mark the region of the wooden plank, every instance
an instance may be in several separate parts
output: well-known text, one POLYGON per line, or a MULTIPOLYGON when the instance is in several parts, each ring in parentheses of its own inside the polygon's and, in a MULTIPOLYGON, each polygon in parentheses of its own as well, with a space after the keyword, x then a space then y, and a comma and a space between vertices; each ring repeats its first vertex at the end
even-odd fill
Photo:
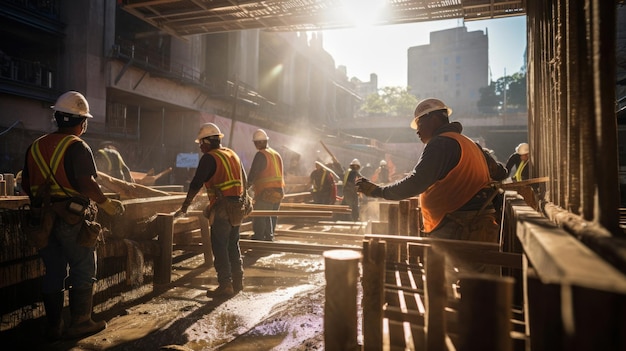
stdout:
POLYGON ((273 252, 292 252, 297 253, 322 254, 324 251, 342 249, 347 249, 361 251, 361 246, 337 245, 306 244, 289 242, 265 241, 242 239, 240 239, 240 246, 242 250, 251 250, 273 252))
POLYGON ((286 209, 301 210, 305 209, 308 210, 315 210, 330 211, 338 213, 351 213, 350 207, 346 205, 328 205, 318 204, 296 203, 281 203, 280 208, 282 210, 286 209))
POLYGON ((517 235, 524 249, 525 254, 535 269, 539 277, 544 284, 574 285, 587 288, 622 294, 626 294, 626 276, 619 271, 578 240, 553 224, 546 219, 536 218, 527 221, 522 218, 518 223, 517 235))
POLYGON ((171 282, 173 234, 174 218, 172 214, 158 214, 156 219, 160 230, 158 238, 161 250, 159 257, 155 258, 154 277, 154 284, 167 284, 171 282))
POLYGON ((294 217, 298 218, 303 217, 311 217, 316 218, 333 217, 333 211, 304 211, 272 210, 253 210, 247 217, 266 217, 270 216, 283 217, 294 217))

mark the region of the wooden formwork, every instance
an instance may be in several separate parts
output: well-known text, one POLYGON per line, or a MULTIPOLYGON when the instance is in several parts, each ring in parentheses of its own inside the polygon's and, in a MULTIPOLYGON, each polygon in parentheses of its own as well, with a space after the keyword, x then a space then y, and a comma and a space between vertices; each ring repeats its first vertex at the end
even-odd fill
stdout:
POLYGON ((400 211, 401 204, 384 204, 388 214, 384 217, 388 222, 388 234, 366 234, 363 241, 363 302, 363 350, 445 350, 460 349, 503 350, 524 349, 526 341, 524 316, 520 307, 513 305, 513 279, 508 276, 478 274, 464 276, 459 287, 454 286, 445 278, 446 255, 486 264, 518 270, 522 269, 522 254, 502 252, 500 244, 438 239, 407 235, 410 209, 400 211), (480 296, 491 296, 487 301, 480 296))

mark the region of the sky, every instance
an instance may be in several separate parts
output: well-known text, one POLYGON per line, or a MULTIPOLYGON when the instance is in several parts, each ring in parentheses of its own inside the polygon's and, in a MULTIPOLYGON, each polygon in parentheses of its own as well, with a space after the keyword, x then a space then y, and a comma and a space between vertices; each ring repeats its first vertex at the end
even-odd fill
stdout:
MULTIPOLYGON (((336 66, 346 66, 348 78, 356 77, 362 81, 370 81, 370 73, 376 73, 378 77, 378 87, 394 86, 407 87, 407 51, 409 47, 429 44, 430 38, 430 32, 462 26, 464 22, 460 19, 407 24, 347 29, 328 30, 323 32, 325 50, 333 56, 336 66)), ((489 43, 489 65, 493 81, 505 75, 510 75, 520 71, 524 61, 524 53, 526 46, 526 16, 516 16, 514 17, 466 22, 467 31, 487 30, 489 43)))

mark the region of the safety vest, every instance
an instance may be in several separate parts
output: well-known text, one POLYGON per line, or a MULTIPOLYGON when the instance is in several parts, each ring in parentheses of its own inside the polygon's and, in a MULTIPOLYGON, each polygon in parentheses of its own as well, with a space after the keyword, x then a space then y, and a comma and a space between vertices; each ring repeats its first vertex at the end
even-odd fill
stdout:
POLYGON ((442 179, 437 181, 433 184, 424 192, 420 196, 420 202, 421 206, 425 232, 429 232, 436 228, 443 219, 446 214, 456 211, 476 195, 483 187, 487 186, 490 180, 489 175, 489 171, 482 152, 472 140, 458 133, 450 132, 440 134, 440 136, 451 138, 457 141, 461 148, 461 156, 457 165, 442 179))
POLYGON ((217 165, 215 173, 209 180, 204 183, 211 204, 215 204, 216 200, 223 196, 240 196, 243 194, 242 171, 240 159, 234 151, 224 147, 217 149, 213 149, 208 152, 215 160, 217 165))
POLYGON ((513 178, 516 181, 522 181, 523 179, 522 173, 526 166, 528 162, 527 160, 522 160, 518 166, 513 178))
POLYGON ((254 183, 255 193, 261 194, 265 189, 272 188, 279 188, 283 189, 285 185, 283 175, 283 165, 281 156, 274 150, 269 147, 265 149, 259 150, 266 158, 266 166, 259 174, 254 183))
POLYGON ((42 185, 49 179, 51 183, 50 190, 51 196, 56 197, 61 197, 76 196, 81 193, 73 187, 68 178, 64 165, 66 152, 70 145, 75 142, 79 142, 82 140, 74 135, 53 133, 41 137, 33 142, 27 157, 27 163, 29 171, 30 191, 32 195, 36 195, 39 188, 42 185))
POLYGON ((123 177, 122 168, 122 163, 121 159, 116 151, 107 149, 101 149, 97 151, 107 162, 108 166, 105 172, 109 175, 114 176, 121 179, 120 176, 121 174, 123 177), (116 159, 112 161, 112 157, 116 159))

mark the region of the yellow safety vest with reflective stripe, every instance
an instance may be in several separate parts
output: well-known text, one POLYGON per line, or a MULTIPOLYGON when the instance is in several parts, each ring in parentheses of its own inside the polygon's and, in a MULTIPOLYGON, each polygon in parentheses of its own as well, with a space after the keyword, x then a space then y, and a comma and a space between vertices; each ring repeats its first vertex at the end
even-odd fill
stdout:
POLYGON ((263 190, 270 188, 279 188, 283 189, 285 185, 283 175, 283 165, 281 156, 274 150, 268 147, 268 148, 259 151, 266 157, 266 167, 262 170, 257 178, 254 182, 255 193, 261 194, 263 190))
POLYGON ((70 135, 53 133, 42 137, 34 141, 28 154, 28 160, 31 194, 36 195, 39 188, 42 185, 49 179, 51 182, 50 192, 52 197, 64 197, 80 195, 79 191, 73 188, 68 178, 64 165, 65 154, 70 145, 82 140, 74 135, 70 135))
POLYGON ((243 194, 242 171, 241 163, 239 157, 233 150, 223 147, 222 148, 210 150, 208 154, 214 157, 217 166, 214 174, 209 180, 204 183, 212 205, 219 196, 240 196, 243 194))
POLYGON ((518 166, 513 178, 516 181, 521 181, 523 180, 522 173, 528 162, 527 160, 522 160, 518 166))

